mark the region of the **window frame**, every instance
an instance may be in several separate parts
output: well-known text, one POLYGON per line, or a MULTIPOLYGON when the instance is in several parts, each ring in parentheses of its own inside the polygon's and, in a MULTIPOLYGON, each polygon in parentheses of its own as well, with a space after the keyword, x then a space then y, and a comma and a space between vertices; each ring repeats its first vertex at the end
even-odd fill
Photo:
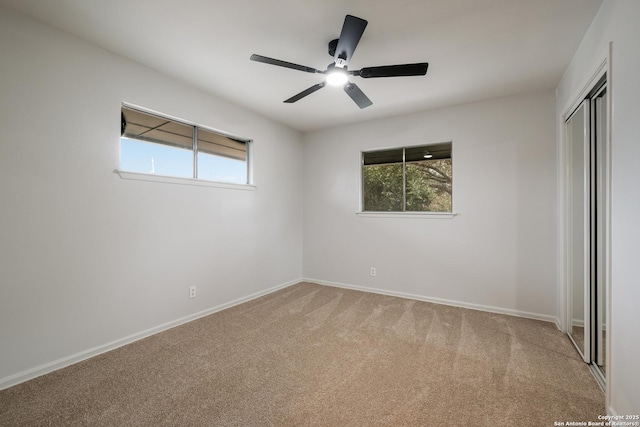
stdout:
MULTIPOLYGON (((122 159, 122 150, 120 146, 119 150, 119 167, 113 171, 123 179, 176 184, 202 186, 246 190, 252 190, 256 188, 253 182, 253 140, 236 136, 235 135, 166 114, 125 102, 122 101, 120 111, 125 108, 156 117, 191 127, 193 128, 192 145, 193 177, 186 177, 166 175, 121 169, 122 159), (198 178, 198 130, 203 130, 223 137, 244 143, 246 148, 246 155, 245 162, 246 164, 245 183, 237 183, 211 180, 202 178, 198 178)), ((119 137, 122 138, 123 134, 119 137)))
POLYGON ((421 218, 444 219, 451 219, 458 215, 454 209, 454 205, 453 190, 451 196, 451 211, 444 212, 432 211, 368 211, 364 210, 364 168, 365 154, 379 152, 397 150, 402 150, 402 161, 403 165, 402 169, 403 189, 403 209, 406 209, 406 150, 411 149, 444 144, 451 144, 452 177, 451 181, 453 186, 453 140, 448 140, 421 144, 382 147, 380 148, 361 150, 359 153, 359 208, 356 214, 361 217, 382 218, 421 218))

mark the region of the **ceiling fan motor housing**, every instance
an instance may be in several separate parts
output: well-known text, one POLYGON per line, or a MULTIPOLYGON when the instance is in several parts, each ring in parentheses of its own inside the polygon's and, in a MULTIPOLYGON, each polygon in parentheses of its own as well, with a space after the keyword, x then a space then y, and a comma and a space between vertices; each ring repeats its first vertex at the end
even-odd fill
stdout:
POLYGON ((335 54, 339 40, 340 39, 335 39, 330 41, 328 45, 328 52, 331 57, 334 57, 334 65, 340 68, 346 69, 348 61, 345 53, 342 53, 335 58, 335 54))
POLYGON ((328 45, 328 52, 331 57, 334 57, 338 42, 338 39, 333 39, 335 40, 330 41, 328 45))

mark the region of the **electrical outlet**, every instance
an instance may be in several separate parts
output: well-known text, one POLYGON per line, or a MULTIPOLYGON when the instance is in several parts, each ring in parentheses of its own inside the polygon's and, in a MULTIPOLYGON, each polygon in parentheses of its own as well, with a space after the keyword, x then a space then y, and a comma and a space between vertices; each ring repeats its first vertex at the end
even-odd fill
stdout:
POLYGON ((376 269, 375 267, 371 267, 370 272, 370 276, 375 277, 376 275, 376 269))
POLYGON ((196 296, 196 286, 191 286, 189 289, 189 298, 195 298, 196 296))

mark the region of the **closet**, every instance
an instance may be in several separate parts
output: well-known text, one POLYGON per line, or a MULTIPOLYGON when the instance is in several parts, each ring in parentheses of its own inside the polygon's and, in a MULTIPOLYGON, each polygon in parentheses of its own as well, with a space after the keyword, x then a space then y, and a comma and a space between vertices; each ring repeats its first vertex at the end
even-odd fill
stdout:
POLYGON ((566 189, 566 276, 568 306, 567 313, 568 334, 584 361, 590 364, 598 382, 604 389, 606 378, 607 293, 609 220, 608 215, 609 162, 608 153, 608 103, 606 74, 603 74, 589 90, 587 94, 567 116, 565 122, 566 189))

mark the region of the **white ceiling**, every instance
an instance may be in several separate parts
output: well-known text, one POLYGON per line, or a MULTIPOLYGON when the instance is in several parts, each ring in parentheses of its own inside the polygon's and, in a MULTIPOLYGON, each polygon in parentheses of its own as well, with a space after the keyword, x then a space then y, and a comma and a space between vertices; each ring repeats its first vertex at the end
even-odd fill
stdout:
POLYGON ((186 0, 0 0, 5 5, 134 60, 302 131, 521 93, 536 90, 555 88, 602 0, 186 0), (361 111, 340 88, 327 87, 293 104, 283 104, 283 100, 321 81, 321 76, 250 61, 249 56, 254 53, 324 70, 332 60, 327 51, 327 42, 338 37, 346 14, 351 14, 369 21, 349 68, 422 62, 430 62, 427 76, 373 79, 351 78, 375 104, 361 111))

